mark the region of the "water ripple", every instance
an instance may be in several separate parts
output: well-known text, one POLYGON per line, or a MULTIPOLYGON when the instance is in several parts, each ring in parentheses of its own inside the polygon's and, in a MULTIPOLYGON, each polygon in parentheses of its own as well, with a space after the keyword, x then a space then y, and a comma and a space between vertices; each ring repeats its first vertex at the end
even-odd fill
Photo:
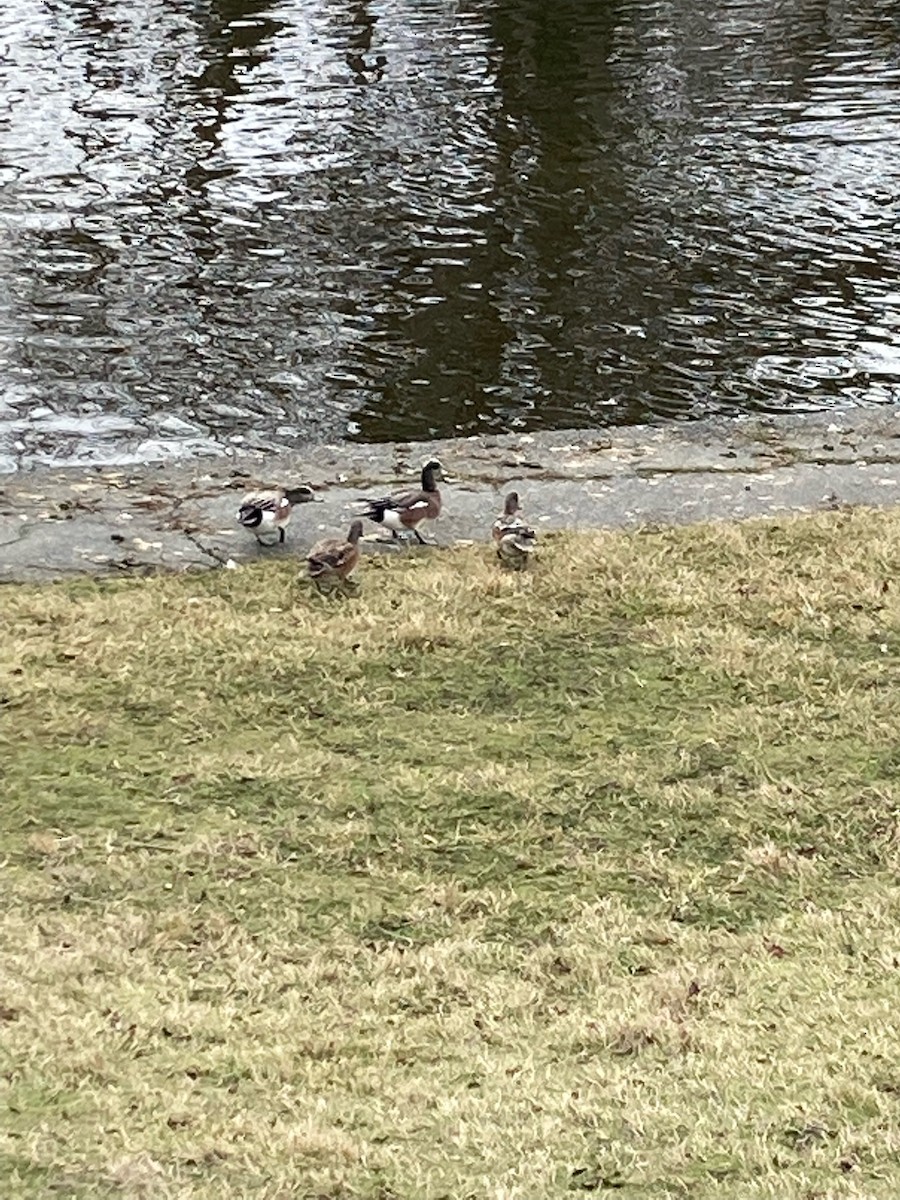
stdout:
POLYGON ((20 462, 101 461, 247 445, 269 447, 336 437, 393 438, 896 401, 900 396, 900 63, 897 16, 892 0, 826 12, 812 0, 730 0, 706 8, 681 0, 556 0, 334 0, 313 7, 298 0, 151 0, 137 9, 118 0, 20 0, 0 15, 0 468, 20 462))

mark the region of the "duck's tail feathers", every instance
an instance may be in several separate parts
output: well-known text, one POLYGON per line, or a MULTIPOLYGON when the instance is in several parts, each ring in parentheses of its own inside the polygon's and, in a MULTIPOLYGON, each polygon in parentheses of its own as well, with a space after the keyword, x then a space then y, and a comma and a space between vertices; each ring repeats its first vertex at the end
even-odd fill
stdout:
POLYGON ((258 505, 242 505, 238 512, 237 517, 238 522, 243 526, 249 528, 255 528, 262 522, 262 511, 258 505))
POLYGON ((391 501, 387 498, 374 500, 366 498, 359 498, 357 502, 366 506, 358 515, 378 522, 382 521, 386 510, 391 506, 391 501))

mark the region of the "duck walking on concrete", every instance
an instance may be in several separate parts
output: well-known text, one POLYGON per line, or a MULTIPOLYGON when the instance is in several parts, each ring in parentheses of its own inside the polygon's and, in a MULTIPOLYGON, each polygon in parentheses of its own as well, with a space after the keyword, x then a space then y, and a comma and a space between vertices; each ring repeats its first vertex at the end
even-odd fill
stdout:
POLYGON ((360 502, 365 504, 366 508, 360 515, 382 525, 391 531, 394 540, 401 532, 412 533, 420 544, 427 544, 417 528, 424 520, 433 521, 441 514, 442 500, 436 483, 443 478, 441 464, 436 460, 429 460, 422 469, 420 490, 397 493, 376 499, 361 498, 360 502))
POLYGON ((313 489, 305 484, 295 488, 263 490, 248 493, 243 500, 237 514, 238 523, 253 532, 261 545, 272 545, 285 542, 285 528, 289 523, 294 505, 317 500, 313 489))

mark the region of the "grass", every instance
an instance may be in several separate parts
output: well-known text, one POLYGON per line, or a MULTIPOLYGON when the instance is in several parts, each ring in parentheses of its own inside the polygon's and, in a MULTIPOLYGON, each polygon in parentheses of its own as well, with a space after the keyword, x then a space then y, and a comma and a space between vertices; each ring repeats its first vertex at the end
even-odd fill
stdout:
POLYGON ((364 562, 359 597, 326 599, 304 588, 286 563, 181 577, 9 587, 0 592, 0 724, 4 832, 0 881, 0 1192, 4 1197, 255 1198, 262 1200, 551 1200, 589 1192, 659 1198, 893 1198, 900 1194, 900 594, 900 513, 857 511, 773 522, 547 538, 535 572, 503 574, 485 547, 364 562))

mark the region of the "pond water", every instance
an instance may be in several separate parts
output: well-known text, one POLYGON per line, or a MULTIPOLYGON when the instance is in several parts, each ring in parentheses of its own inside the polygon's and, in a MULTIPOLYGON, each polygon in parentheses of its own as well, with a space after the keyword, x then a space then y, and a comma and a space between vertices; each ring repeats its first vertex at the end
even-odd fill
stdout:
POLYGON ((608 0, 18 0, 0 6, 0 468, 39 462, 111 461, 227 445, 272 448, 328 439, 404 439, 896 401, 900 396, 900 10, 893 0, 608 0))

